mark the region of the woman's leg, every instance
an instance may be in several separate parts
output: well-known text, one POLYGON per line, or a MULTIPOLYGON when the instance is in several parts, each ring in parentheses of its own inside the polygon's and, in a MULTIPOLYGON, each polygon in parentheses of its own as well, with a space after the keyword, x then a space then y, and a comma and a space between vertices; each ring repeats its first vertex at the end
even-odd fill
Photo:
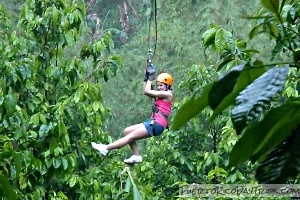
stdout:
MULTIPOLYGON (((138 124, 134 125, 133 125, 126 128, 125 128, 124 132, 124 136, 128 135, 129 134, 140 127, 140 126, 144 126, 143 123, 138 124)), ((134 142, 130 142, 129 145, 134 155, 139 155, 138 149, 137 146, 136 141, 132 141, 134 142)))
MULTIPOLYGON (((144 124, 142 123, 134 125, 133 125, 126 128, 125 128, 124 132, 124 136, 128 135, 129 134, 140 127, 144 127, 144 124)), ((129 143, 129 145, 134 155, 139 155, 139 154, 136 141, 134 139, 134 141, 129 143)))
POLYGON ((138 152, 136 145, 135 140, 143 139, 149 137, 149 136, 148 132, 143 124, 139 124, 129 127, 128 128, 127 132, 124 131, 125 136, 110 144, 106 145, 106 149, 109 150, 111 150, 123 147, 124 146, 127 144, 131 144, 133 152, 135 155, 139 155, 138 152), (133 130, 130 132, 128 131, 133 130))

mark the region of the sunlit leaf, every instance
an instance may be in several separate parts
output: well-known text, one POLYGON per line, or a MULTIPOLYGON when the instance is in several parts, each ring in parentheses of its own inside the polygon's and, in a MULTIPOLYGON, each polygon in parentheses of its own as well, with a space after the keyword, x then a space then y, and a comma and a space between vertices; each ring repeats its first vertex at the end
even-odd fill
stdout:
POLYGON ((66 135, 67 133, 67 128, 63 120, 62 119, 59 121, 59 126, 58 127, 59 131, 58 129, 59 135, 66 135))
POLYGON ((248 53, 259 53, 261 52, 255 49, 246 49, 248 50, 244 50, 241 52, 248 53))
POLYGON ((199 96, 198 97, 195 95, 190 99, 185 102, 179 109, 176 113, 173 119, 171 129, 173 130, 177 130, 183 126, 185 124, 191 119, 197 116, 204 108, 208 106, 208 96, 209 92, 213 85, 213 83, 206 85, 204 89, 203 88, 203 93, 199 96))
POLYGON ((29 123, 35 125, 35 126, 39 125, 40 113, 35 113, 37 114, 32 115, 30 119, 29 123))
POLYGON ((48 132, 49 132, 50 128, 50 127, 44 124, 43 123, 40 127, 39 132, 39 139, 43 139, 48 132))
POLYGON ((70 188, 71 187, 74 187, 77 181, 77 178, 76 177, 72 177, 69 183, 70 188))
POLYGON ((61 166, 61 162, 60 158, 53 158, 53 167, 56 169, 60 167, 61 166))
POLYGON ((223 50, 227 50, 230 49, 229 46, 229 42, 226 36, 226 32, 223 28, 219 28, 216 32, 215 37, 215 41, 214 43, 216 48, 219 53, 222 53, 223 50))
POLYGON ((202 36, 203 45, 206 47, 207 47, 212 44, 214 43, 215 36, 217 31, 217 28, 212 28, 210 29, 205 32, 204 33, 202 36))
POLYGON ((129 176, 126 181, 125 187, 124 190, 126 192, 130 192, 132 184, 129 176))
POLYGON ((257 78, 265 72, 265 68, 261 67, 258 68, 252 67, 249 69, 243 70, 237 79, 235 87, 234 87, 232 92, 225 97, 218 105, 214 110, 213 114, 212 115, 209 120, 211 122, 223 111, 231 105, 235 103, 234 102, 236 98, 242 90, 243 90, 257 78))
POLYGON ((268 25, 270 32, 271 35, 277 38, 279 35, 279 30, 277 26, 277 24, 273 23, 268 23, 268 25))
POLYGON ((46 118, 44 114, 40 114, 39 116, 41 121, 43 124, 47 124, 47 122, 46 118))
POLYGON ((62 157, 62 162, 64 170, 66 170, 68 167, 68 159, 64 157, 63 159, 62 157))
POLYGON ((133 200, 142 200, 142 198, 138 189, 136 185, 134 183, 133 186, 133 200))
POLYGON ((254 38, 256 36, 257 36, 260 30, 263 26, 263 24, 259 24, 252 29, 251 30, 249 34, 249 36, 250 40, 254 38))
POLYGON ((246 64, 241 64, 243 65, 236 66, 231 69, 227 74, 222 77, 216 82, 213 85, 209 92, 208 96, 208 100, 209 106, 213 109, 215 109, 229 93, 231 93, 236 83, 236 81, 239 76, 245 65, 246 64))
POLYGON ((279 7, 279 0, 261 0, 262 5, 270 11, 274 13, 278 13, 279 7))
POLYGON ((6 116, 9 117, 13 115, 16 108, 16 102, 14 98, 12 97, 14 96, 9 95, 5 96, 4 105, 4 106, 6 110, 6 116))

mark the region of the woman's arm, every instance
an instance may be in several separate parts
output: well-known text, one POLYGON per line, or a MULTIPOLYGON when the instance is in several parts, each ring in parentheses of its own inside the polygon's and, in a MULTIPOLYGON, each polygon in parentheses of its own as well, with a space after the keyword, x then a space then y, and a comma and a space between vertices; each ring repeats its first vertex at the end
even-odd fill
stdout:
POLYGON ((148 81, 144 81, 143 86, 143 91, 145 91, 146 86, 147 82, 148 81))
POLYGON ((144 94, 147 96, 155 98, 159 98, 169 100, 173 99, 172 98, 172 93, 167 91, 161 91, 153 90, 151 89, 152 81, 149 81, 149 80, 145 83, 144 84, 144 94))

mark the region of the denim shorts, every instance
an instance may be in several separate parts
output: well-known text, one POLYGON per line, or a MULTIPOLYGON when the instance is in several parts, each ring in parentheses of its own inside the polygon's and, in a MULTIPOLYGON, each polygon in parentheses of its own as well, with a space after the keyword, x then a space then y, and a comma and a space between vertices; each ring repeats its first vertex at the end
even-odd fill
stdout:
POLYGON ((150 124, 152 120, 151 119, 143 123, 148 132, 149 135, 152 136, 158 136, 162 134, 165 128, 165 127, 155 122, 154 121, 153 125, 150 124), (155 134, 153 134, 153 133, 153 128, 155 132, 155 134), (154 125, 154 129, 153 127, 154 125))

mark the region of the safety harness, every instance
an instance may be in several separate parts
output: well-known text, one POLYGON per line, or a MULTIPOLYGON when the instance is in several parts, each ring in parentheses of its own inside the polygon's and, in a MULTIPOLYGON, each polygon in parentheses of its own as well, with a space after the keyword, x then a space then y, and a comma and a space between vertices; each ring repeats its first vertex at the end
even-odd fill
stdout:
POLYGON ((155 105, 155 101, 152 106, 152 117, 150 123, 150 124, 152 128, 153 135, 156 136, 155 130, 155 126, 156 124, 154 114, 157 113, 163 117, 164 117, 167 122, 167 124, 166 129, 169 130, 168 116, 163 113, 158 109, 156 103, 155 105))

